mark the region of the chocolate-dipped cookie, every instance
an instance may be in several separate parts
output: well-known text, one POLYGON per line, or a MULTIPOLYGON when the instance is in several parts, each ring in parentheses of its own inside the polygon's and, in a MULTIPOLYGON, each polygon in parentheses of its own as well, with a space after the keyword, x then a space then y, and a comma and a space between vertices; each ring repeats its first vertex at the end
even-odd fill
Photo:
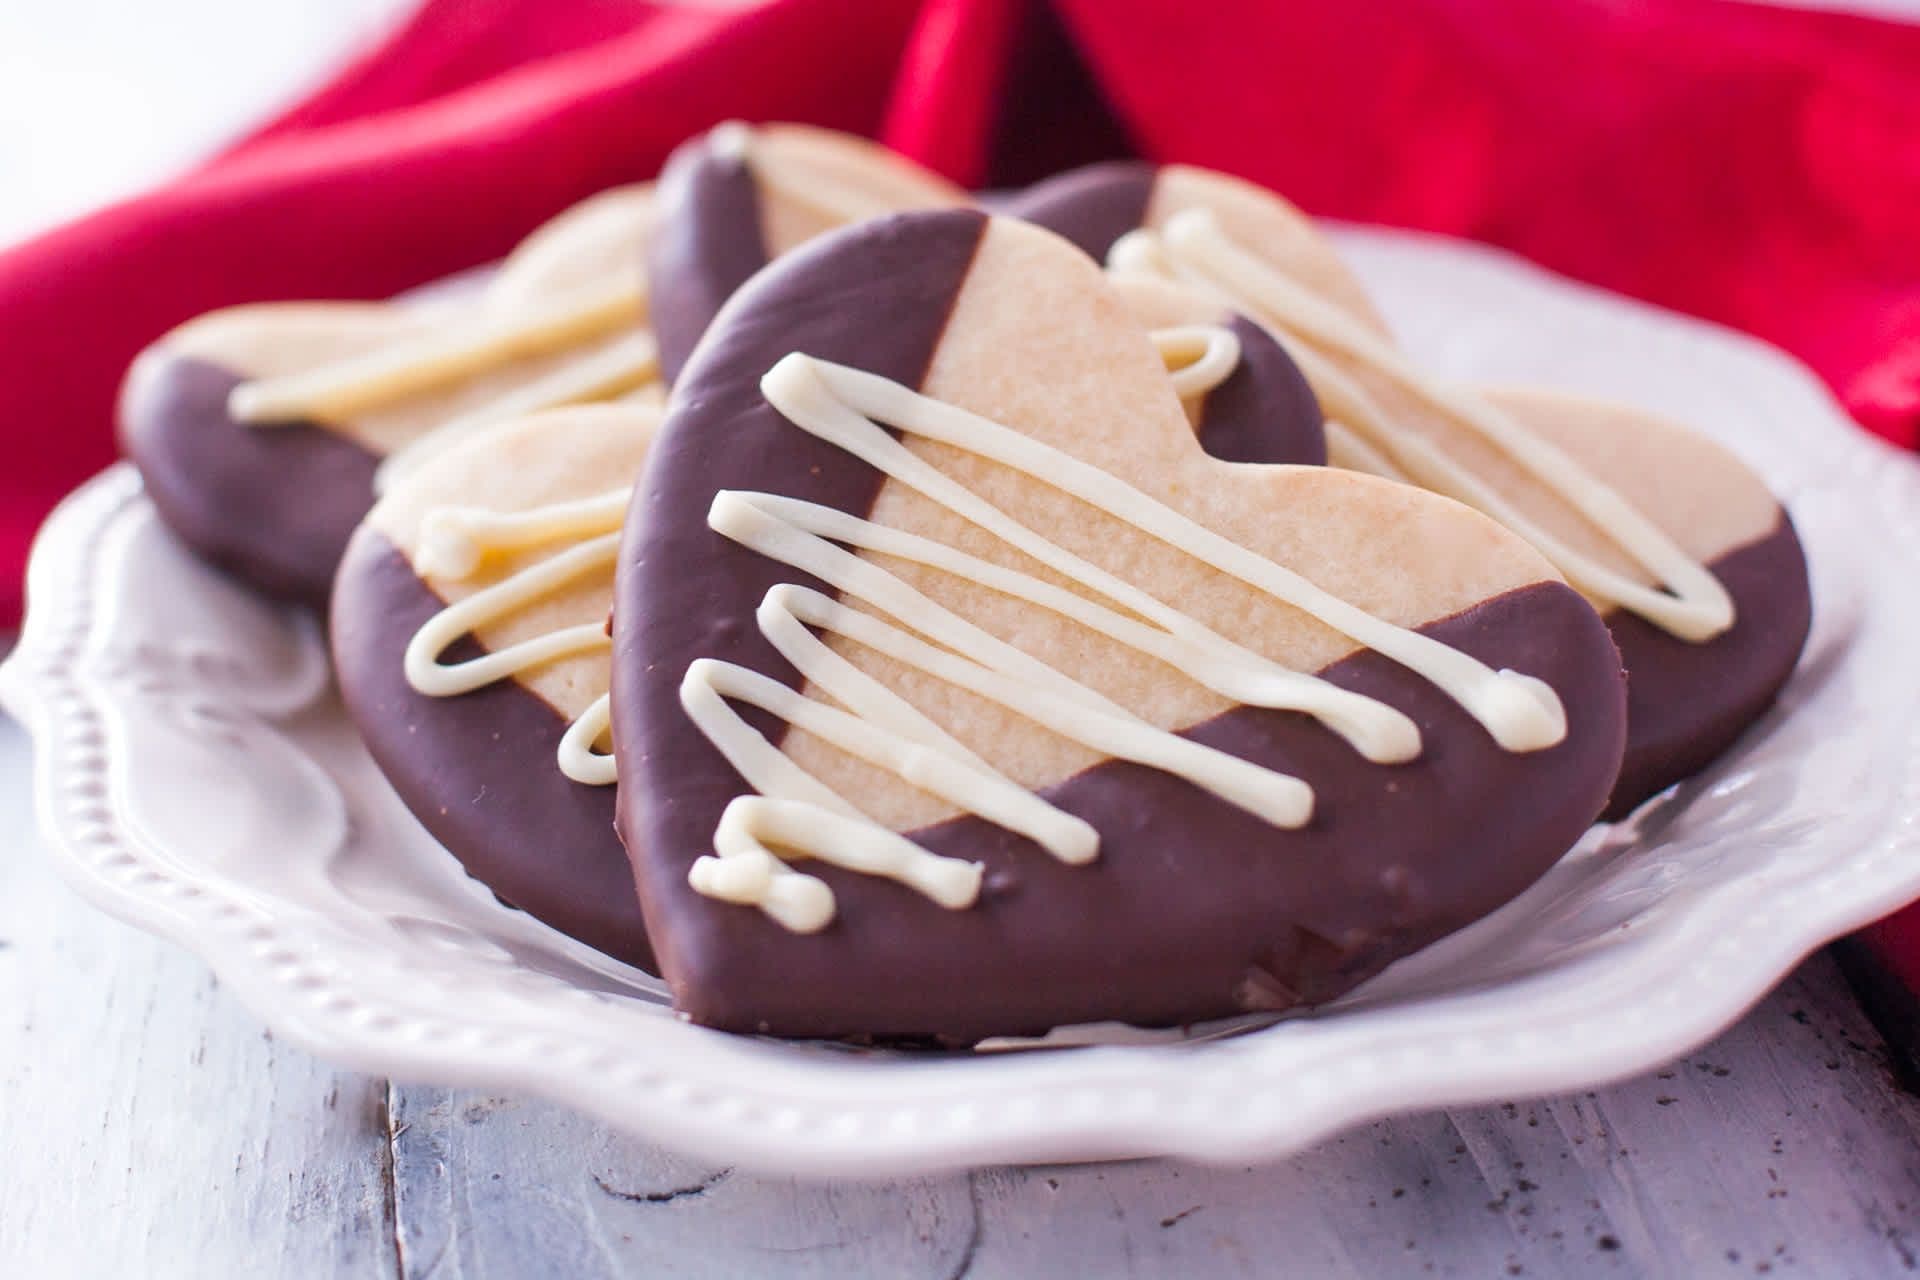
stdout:
MULTIPOLYGON (((1811 625, 1808 569, 1790 518, 1757 475, 1729 450, 1682 426, 1623 404, 1534 388, 1481 387, 1477 393, 1489 404, 1574 460, 1585 473, 1624 498, 1717 582, 1732 606, 1732 625, 1703 640, 1595 593, 1628 673, 1629 747, 1605 818, 1621 819, 1648 798, 1708 766, 1769 708, 1797 662, 1811 625)), ((1598 563, 1637 582, 1652 577, 1609 539, 1593 536, 1590 523, 1555 525, 1553 509, 1541 507, 1536 518, 1598 563)), ((1519 507, 1538 491, 1522 480, 1494 482, 1519 507)))
POLYGON ((376 762, 423 825, 501 899, 619 959, 651 969, 652 961, 626 858, 614 828, 613 768, 604 740, 614 553, 629 494, 658 424, 658 410, 637 404, 562 408, 486 429, 397 481, 353 535, 341 564, 330 617, 333 652, 343 699, 376 762))
MULTIPOLYGON (((612 601, 612 534, 626 511, 626 490, 656 426, 651 410, 597 406, 556 410, 484 430, 394 483, 351 542, 337 579, 333 617, 336 661, 349 708, 394 785, 422 820, 474 874, 503 897, 566 932, 633 963, 650 964, 627 860, 613 829, 613 762, 595 747, 607 715, 606 617, 612 601), (578 577, 546 568, 578 560, 578 577), (539 660, 554 645, 566 652, 559 661, 539 660), (508 674, 510 652, 530 661, 508 674)), ((1318 461, 1325 455, 1318 414, 1297 371, 1262 330, 1243 332, 1210 322, 1214 309, 1173 286, 1146 285, 1138 308, 1202 441, 1241 441, 1260 453, 1318 461)))
POLYGON ((1326 410, 1332 462, 1428 486, 1490 513, 1533 542, 1605 614, 1630 676, 1630 716, 1626 759, 1607 817, 1620 818, 1649 797, 1706 766, 1769 706, 1799 659, 1812 609, 1806 567, 1791 521, 1760 479, 1732 453, 1682 428, 1630 408, 1540 392, 1445 386, 1426 376, 1395 350, 1356 280, 1296 208, 1261 187, 1205 170, 1130 164, 1093 167, 1040 184, 1014 204, 1019 214, 1063 231, 1123 279, 1175 280, 1268 327, 1298 360, 1326 410))
POLYGON ((164 521, 195 552, 267 593, 322 607, 346 541, 375 498, 376 472, 409 467, 482 425, 554 405, 644 393, 659 375, 652 337, 646 330, 642 246, 651 206, 650 185, 609 190, 569 210, 530 236, 470 299, 393 303, 319 302, 259 304, 214 311, 176 328, 136 359, 121 393, 121 437, 164 521))
POLYGON ((1612 641, 1594 610, 1524 540, 1454 501, 1352 471, 1225 462, 1202 451, 1153 339, 1094 265, 1063 239, 1024 223, 957 209, 869 221, 822 238, 763 270, 728 303, 682 374, 628 521, 617 567, 612 712, 620 775, 620 819, 654 946, 679 1008, 702 1024, 783 1035, 974 1040, 1100 1018, 1159 1025, 1323 1001, 1514 896, 1571 846, 1607 799, 1625 740, 1625 687, 1612 641))
POLYGON ((1135 319, 1148 328, 1174 381, 1174 387, 1203 450, 1226 461, 1320 465, 1328 461, 1323 418, 1310 387, 1279 341, 1265 329, 1196 290, 1157 280, 1114 281, 1115 291, 1135 319))
POLYGON ((1303 212, 1266 188, 1222 173, 1185 165, 1158 166, 1140 161, 1110 161, 1083 167, 1040 182, 1007 201, 1000 212, 1045 226, 1068 238, 1096 261, 1105 263, 1116 241, 1139 229, 1160 230, 1168 219, 1187 209, 1205 207, 1264 259, 1304 286, 1329 300, 1382 336, 1388 331, 1364 291, 1303 212))
POLYGON ((683 144, 672 155, 660 175, 656 219, 649 239, 648 268, 654 302, 653 317, 664 375, 673 380, 716 313, 736 289, 764 265, 820 233, 867 217, 899 211, 967 205, 971 200, 965 192, 897 154, 857 136, 796 124, 750 125, 733 120, 683 144))

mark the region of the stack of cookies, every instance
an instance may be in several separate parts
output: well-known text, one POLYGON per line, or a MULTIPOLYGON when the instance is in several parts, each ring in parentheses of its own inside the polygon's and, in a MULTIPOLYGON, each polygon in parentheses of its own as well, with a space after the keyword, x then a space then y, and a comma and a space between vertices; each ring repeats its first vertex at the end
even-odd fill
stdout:
POLYGON ((340 689, 371 753, 421 823, 502 900, 667 981, 683 1014, 711 1027, 773 1035, 960 1044, 1092 1020, 1164 1025, 1321 1003, 1518 895, 1583 835, 1709 764, 1768 706, 1795 664, 1810 622, 1806 567, 1788 516, 1748 467, 1708 439, 1629 407, 1539 389, 1442 384, 1399 351, 1360 285, 1304 216, 1274 193, 1207 170, 1117 163, 1066 174, 982 209, 964 192, 871 143, 810 128, 727 124, 683 146, 656 185, 605 192, 539 230, 480 286, 387 305, 305 302, 229 309, 183 325, 140 358, 123 395, 123 436, 163 517, 193 549, 265 592, 327 608, 340 689))

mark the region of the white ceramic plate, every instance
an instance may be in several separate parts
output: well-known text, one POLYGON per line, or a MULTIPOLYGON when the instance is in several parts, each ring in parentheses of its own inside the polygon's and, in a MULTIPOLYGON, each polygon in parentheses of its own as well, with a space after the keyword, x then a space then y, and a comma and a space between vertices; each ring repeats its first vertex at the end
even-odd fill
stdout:
POLYGON ((657 1141, 719 1161, 816 1174, 889 1174, 974 1164, 1166 1154, 1221 1162, 1276 1157, 1384 1113, 1572 1090, 1652 1068, 1711 1038, 1815 946, 1920 895, 1920 563, 1920 467, 1851 428, 1815 381, 1787 357, 1747 339, 1569 284, 1490 251, 1406 235, 1345 231, 1340 242, 1417 358, 1447 375, 1534 382, 1622 397, 1698 425, 1752 459, 1789 503, 1813 564, 1817 621, 1807 654, 1781 705, 1720 765, 1619 828, 1597 831, 1519 902, 1393 968, 1339 1004, 1295 1020, 1203 1027, 1193 1040, 1108 1033, 1099 1047, 931 1056, 763 1041, 709 1032, 673 1018, 658 984, 500 906, 416 826, 370 764, 331 691, 320 635, 311 619, 267 606, 192 560, 171 541, 124 463, 70 497, 41 535, 30 570, 31 613, 18 649, 0 672, 0 695, 37 735, 39 806, 68 880, 103 908, 195 950, 275 1029, 321 1055, 374 1073, 536 1091, 657 1141))

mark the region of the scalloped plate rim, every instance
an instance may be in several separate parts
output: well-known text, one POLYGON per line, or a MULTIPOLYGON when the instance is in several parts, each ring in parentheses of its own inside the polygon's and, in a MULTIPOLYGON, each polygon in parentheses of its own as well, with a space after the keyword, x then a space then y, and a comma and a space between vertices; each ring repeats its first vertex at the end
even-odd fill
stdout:
MULTIPOLYGON (((35 742, 35 806, 62 878, 98 907, 198 953, 274 1031, 323 1058, 402 1079, 527 1089, 649 1138, 701 1156, 789 1173, 883 1177, 994 1163, 1165 1155, 1216 1163, 1278 1158, 1384 1114, 1576 1090, 1637 1074, 1691 1050, 1739 1017, 1812 949, 1920 896, 1920 849, 1915 810, 1899 808, 1871 848, 1833 855, 1774 895, 1793 894, 1793 911, 1762 929, 1740 915, 1766 886, 1747 883, 1695 898, 1674 918, 1654 916, 1636 947, 1617 954, 1618 996, 1642 996, 1543 1030, 1480 1025, 1499 989, 1439 1001, 1438 1012, 1412 1007, 1348 1015, 1413 1026, 1424 1012, 1442 1026, 1405 1031, 1367 1057, 1295 1044, 1316 1019, 1293 1020, 1211 1044, 1101 1047, 1064 1052, 906 1060, 799 1060, 776 1047, 655 1018, 657 1044, 613 1039, 579 1018, 560 1053, 510 1052, 480 1035, 423 1035, 426 1020, 380 1012, 381 997, 346 991, 293 992, 255 956, 261 935, 299 925, 182 876, 117 813, 108 775, 116 763, 96 736, 105 686, 88 684, 80 643, 97 607, 98 541, 141 496, 129 464, 119 463, 68 497, 36 538, 29 571, 30 612, 15 651, 0 668, 0 702, 26 725, 35 742), (1665 952, 1711 928, 1719 961, 1690 955, 1679 982, 1665 952), (835 1087, 858 1071, 865 1100, 852 1108, 835 1087), (660 1062, 636 1063, 643 1050, 666 1051, 660 1062), (1255 1086, 1276 1085, 1287 1106, 1255 1086)), ((1847 425, 1812 376, 1783 354, 1751 338, 1563 280, 1496 250, 1413 233, 1344 229, 1342 242, 1377 255, 1444 258, 1670 331, 1793 378, 1825 404, 1824 429, 1853 474, 1886 473, 1920 511, 1920 465, 1847 425)), ((1914 567, 1920 556, 1883 541, 1883 555, 1914 567)))

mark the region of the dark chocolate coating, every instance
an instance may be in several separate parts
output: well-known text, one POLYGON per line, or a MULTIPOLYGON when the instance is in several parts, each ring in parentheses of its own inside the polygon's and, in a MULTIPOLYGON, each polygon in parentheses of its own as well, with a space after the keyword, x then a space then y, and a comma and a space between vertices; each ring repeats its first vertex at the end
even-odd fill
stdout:
MULTIPOLYGON (((1322 416, 1306 380, 1277 341, 1264 328, 1237 314, 1224 321, 1242 341, 1241 367, 1205 399, 1199 433, 1202 447, 1227 461, 1324 465, 1326 458, 1322 416)), ((999 203, 996 212, 1047 227, 1102 263, 1114 241, 1143 224, 1158 169, 1142 161, 1113 161, 1086 166, 1040 183, 999 203)))
MULTIPOLYGON (((685 881, 728 802, 748 787, 679 707, 678 684, 695 657, 722 657, 795 684, 798 677, 759 635, 752 614, 769 585, 804 577, 711 533, 703 517, 718 488, 773 490, 864 514, 882 484, 877 472, 786 424, 758 395, 759 374, 792 349, 855 364, 912 386, 921 383, 984 222, 977 213, 910 214, 842 231, 761 273, 723 312, 682 378, 630 519, 616 583, 613 723, 622 765, 621 816, 652 937, 680 1009, 710 1026, 787 1035, 970 1040, 1104 1017, 1151 1025, 1331 998, 1400 956, 1488 912, 1530 883, 1574 842, 1604 802, 1622 752, 1626 697, 1613 644, 1598 616, 1565 585, 1544 582, 1512 592, 1427 628, 1449 644, 1549 680, 1565 702, 1572 732, 1559 748, 1526 755, 1506 754, 1442 692, 1368 651, 1330 667, 1328 677, 1396 704, 1421 723, 1426 750, 1409 766, 1375 767, 1306 717, 1240 707, 1189 731, 1193 737, 1308 778, 1319 796, 1316 818, 1305 830, 1284 832, 1166 773, 1111 761, 1047 789, 1047 798, 1095 823, 1103 843, 1095 866, 1070 868, 1004 830, 967 816, 912 835, 931 849, 987 863, 987 886, 974 909, 948 912, 901 885, 809 863, 839 898, 838 919, 819 935, 794 935, 756 910, 702 898, 685 881)), ((779 722, 754 718, 777 742, 779 722)))
POLYGON ((151 355, 129 383, 122 409, 121 436, 163 521, 184 543, 206 560, 270 595, 325 609, 334 573, 353 530, 372 504, 377 455, 345 435, 316 424, 300 423, 255 427, 235 422, 227 411, 228 395, 245 378, 205 360, 151 355))
POLYGON ((682 145, 672 154, 655 187, 655 223, 648 245, 649 312, 663 376, 670 383, 676 379, 697 342, 727 299, 769 260, 761 222, 759 188, 745 162, 717 154, 705 134, 682 145))
POLYGON ((1513 592, 1422 630, 1491 664, 1536 673, 1557 688, 1569 712, 1570 737, 1557 749, 1523 756, 1504 752, 1439 689, 1377 654, 1366 651, 1325 670, 1327 679, 1394 704, 1419 722, 1425 748, 1419 761, 1394 768, 1369 765, 1327 731, 1302 716, 1242 707, 1189 730, 1187 736, 1311 781, 1317 816, 1301 831, 1283 831, 1166 773, 1118 761, 1099 765, 1042 793, 1100 830, 1100 860, 1070 868, 1029 842, 975 817, 958 818, 911 837, 936 852, 987 863, 986 889, 973 909, 948 912, 896 883, 808 863, 837 896, 838 919, 820 935, 796 936, 752 909, 703 900, 683 885, 686 867, 719 816, 709 809, 676 845, 658 850, 672 897, 648 905, 681 1009, 700 1022, 734 1030, 813 1036, 935 1036, 955 1043, 1100 1018, 1159 1026, 1335 998, 1392 961, 1480 917, 1530 885, 1578 838, 1604 800, 1624 739, 1624 690, 1604 627, 1577 594, 1556 583, 1513 592))
MULTIPOLYGON (((1809 588, 1803 554, 1783 512, 1781 528, 1770 537, 1722 557, 1713 567, 1735 598, 1738 621, 1731 631, 1704 646, 1685 642, 1623 610, 1608 618, 1630 679, 1628 744, 1621 775, 1604 817, 1616 820, 1650 797, 1707 766, 1770 706, 1798 659, 1810 622, 1809 588)), ((1143 220, 1157 170, 1143 162, 1092 165, 1039 184, 1004 204, 1004 211, 1060 232, 1101 261, 1113 242, 1143 220)), ((1270 457, 1203 429, 1202 445, 1218 456, 1244 461, 1290 461, 1302 459, 1270 457)), ((1236 316, 1237 331, 1249 324, 1236 316)))
MULTIPOLYGON (((418 628, 445 606, 380 532, 365 526, 352 539, 341 566, 331 621, 333 655, 343 699, 372 756, 414 815, 475 877, 508 903, 618 959, 652 971, 653 960, 625 854, 614 828, 615 787, 582 785, 560 773, 555 754, 567 723, 552 707, 517 681, 505 680, 462 695, 434 698, 413 691, 403 671, 403 651, 418 628)), ((480 648, 469 638, 447 660, 478 656, 480 648)))
POLYGON ((1158 168, 1143 161, 1111 161, 1086 166, 1040 182, 1003 203, 997 211, 1043 226, 1065 237, 1102 264, 1115 241, 1144 223, 1158 168))
MULTIPOLYGON (((630 963, 652 967, 628 862, 613 829, 613 788, 586 788, 565 779, 551 764, 563 723, 537 696, 510 681, 457 698, 429 698, 411 691, 402 673, 402 654, 413 632, 442 605, 394 549, 372 531, 364 534, 340 572, 341 608, 336 614, 336 660, 351 709, 376 758, 414 812, 475 876, 503 898, 549 924, 630 963), (471 801, 474 793, 511 808, 511 813, 471 801), (502 745, 476 754, 474 743, 502 745)), ((1203 431, 1250 439, 1266 420, 1283 429, 1297 426, 1302 414, 1290 409, 1273 416, 1262 413, 1264 395, 1291 406, 1305 383, 1264 334, 1241 336, 1250 348, 1263 341, 1279 361, 1255 358, 1206 399, 1203 431)), ((1320 440, 1317 430, 1287 445, 1298 461, 1307 461, 1320 440)))
MULTIPOLYGON (((665 834, 683 851, 708 845, 721 807, 744 789, 736 772, 681 710, 677 688, 689 662, 699 655, 732 661, 800 686, 799 677, 758 630, 752 615, 769 588, 793 580, 830 592, 826 585, 731 541, 707 528, 706 511, 719 488, 779 493, 850 511, 866 511, 884 478, 832 445, 795 428, 759 394, 759 377, 793 349, 856 366, 912 386, 921 382, 988 220, 975 210, 881 218, 819 237, 750 282, 731 299, 683 374, 629 509, 616 575, 612 709, 614 741, 638 744, 623 760, 619 823, 653 928, 655 907, 678 899, 690 857, 653 857, 648 843, 665 834), (655 780, 670 784, 653 804, 639 799, 655 780)), ((785 723, 749 707, 745 717, 777 743, 785 723)), ((664 977, 674 982, 673 940, 655 932, 664 977)))
POLYGON ((1645 800, 1706 767, 1770 706, 1795 667, 1811 625, 1811 599, 1805 558, 1790 518, 1782 510, 1777 527, 1768 535, 1716 558, 1708 565, 1733 597, 1737 620, 1730 630, 1703 646, 1689 643, 1622 609, 1609 614, 1606 620, 1629 674, 1629 739, 1621 773, 1603 818, 1620 819, 1645 800))
POLYGON ((1203 450, 1216 457, 1235 462, 1325 465, 1327 458, 1322 409, 1304 377, 1282 347, 1265 329, 1236 314, 1226 325, 1240 339, 1241 359, 1231 376, 1202 399, 1197 435, 1203 450))

